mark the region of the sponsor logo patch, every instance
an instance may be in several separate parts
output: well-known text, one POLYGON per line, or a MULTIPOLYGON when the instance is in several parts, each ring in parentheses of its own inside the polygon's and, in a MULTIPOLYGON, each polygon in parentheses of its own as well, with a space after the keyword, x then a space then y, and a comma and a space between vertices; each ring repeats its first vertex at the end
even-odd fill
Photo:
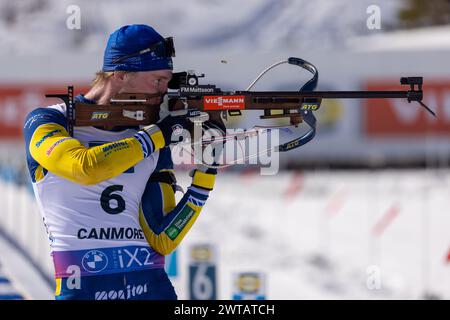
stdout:
POLYGON ((29 118, 26 122, 24 126, 24 129, 29 128, 31 128, 34 122, 39 121, 37 120, 44 119, 45 117, 45 115, 40 114, 32 116, 30 119, 29 118))
POLYGON ((165 232, 167 235, 171 240, 175 240, 175 239, 184 228, 186 225, 191 219, 195 213, 195 212, 190 206, 186 205, 175 220, 168 227, 165 232))
POLYGON ((52 145, 46 152, 46 155, 49 156, 50 156, 50 155, 55 147, 61 143, 68 140, 73 139, 69 137, 65 138, 64 138, 60 140, 59 140, 52 145))
POLYGON ((112 143, 102 148, 102 150, 105 156, 106 156, 110 155, 113 151, 117 151, 125 149, 128 149, 129 147, 128 143, 124 142, 114 142, 116 143, 112 143))
POLYGON ((77 239, 90 239, 113 240, 125 240, 123 239, 131 240, 129 239, 137 240, 141 240, 145 239, 142 229, 132 228, 126 228, 122 227, 120 228, 94 228, 90 229, 82 228, 78 230, 77 235, 77 239))
POLYGON ((103 120, 108 119, 110 112, 93 112, 91 116, 91 120, 103 120))
POLYGON ((97 300, 127 300, 132 298, 143 294, 148 292, 148 283, 141 285, 127 285, 125 290, 111 290, 99 291, 95 292, 94 299, 97 300))
POLYGON ((245 96, 234 96, 204 96, 204 110, 241 110, 245 109, 245 96))
POLYGON ((90 251, 89 251, 83 256, 82 261, 82 265, 85 270, 91 273, 95 273, 100 272, 106 268, 108 264, 108 259, 106 255, 102 251, 96 250, 92 250, 90 251))
POLYGON ((303 103, 301 107, 301 110, 312 110, 314 111, 319 109, 320 105, 315 103, 303 103))
POLYGON ((181 135, 183 132, 183 127, 181 125, 177 124, 173 125, 172 128, 173 134, 177 135, 181 135))
POLYGON ((41 144, 47 139, 59 132, 61 132, 61 130, 59 129, 55 129, 57 130, 54 130, 50 132, 45 135, 36 143, 36 147, 40 147, 41 144))

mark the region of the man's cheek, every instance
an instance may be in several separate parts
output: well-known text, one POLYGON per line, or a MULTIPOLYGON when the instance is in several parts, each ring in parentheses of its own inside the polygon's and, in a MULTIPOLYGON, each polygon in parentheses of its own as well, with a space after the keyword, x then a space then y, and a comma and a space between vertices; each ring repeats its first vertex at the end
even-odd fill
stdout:
POLYGON ((160 99, 155 98, 153 99, 149 99, 149 103, 152 105, 157 105, 161 104, 160 99))

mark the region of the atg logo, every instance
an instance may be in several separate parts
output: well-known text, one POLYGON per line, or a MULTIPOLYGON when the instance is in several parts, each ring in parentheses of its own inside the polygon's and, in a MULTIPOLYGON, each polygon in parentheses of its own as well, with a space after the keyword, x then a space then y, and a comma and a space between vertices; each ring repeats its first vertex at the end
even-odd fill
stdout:
POLYGON ((100 272, 106 268, 108 264, 108 259, 106 255, 102 252, 98 250, 92 250, 90 251, 89 251, 83 256, 82 261, 82 265, 85 270, 92 273, 96 273, 100 272))
POLYGON ((91 116, 91 120, 103 120, 108 119, 110 112, 93 112, 91 116))
POLYGON ((172 128, 173 134, 177 135, 181 135, 183 132, 183 127, 181 125, 177 124, 173 125, 172 128))
POLYGON ((303 103, 301 107, 301 110, 314 110, 312 111, 318 110, 320 106, 318 105, 320 104, 314 103, 303 103))

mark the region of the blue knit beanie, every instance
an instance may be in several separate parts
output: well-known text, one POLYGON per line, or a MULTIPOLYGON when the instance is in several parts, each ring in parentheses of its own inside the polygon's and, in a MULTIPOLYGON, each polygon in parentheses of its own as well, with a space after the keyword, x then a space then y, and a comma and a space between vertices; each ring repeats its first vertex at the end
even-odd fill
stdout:
POLYGON ((151 27, 146 25, 128 25, 120 28, 112 33, 109 38, 104 54, 103 71, 129 71, 133 72, 144 71, 167 70, 173 70, 172 58, 170 56, 158 55, 153 50, 140 53, 143 50, 153 46, 161 46, 164 51, 165 40, 160 34, 151 27))

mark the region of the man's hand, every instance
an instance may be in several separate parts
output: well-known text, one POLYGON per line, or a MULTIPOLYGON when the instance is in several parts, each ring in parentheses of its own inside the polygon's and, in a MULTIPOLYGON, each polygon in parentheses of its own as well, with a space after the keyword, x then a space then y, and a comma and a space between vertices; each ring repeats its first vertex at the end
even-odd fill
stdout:
POLYGON ((226 129, 220 117, 218 119, 210 120, 204 122, 202 126, 203 137, 211 142, 207 145, 208 150, 209 149, 207 153, 209 158, 208 160, 204 159, 208 165, 214 166, 218 166, 220 162, 220 158, 222 157, 223 150, 225 143, 226 133, 226 129))
POLYGON ((164 137, 166 144, 167 145, 181 142, 191 128, 192 124, 185 115, 177 116, 168 115, 164 118, 156 123, 156 124, 161 131, 164 137))
POLYGON ((192 177, 192 186, 193 186, 210 191, 213 189, 217 172, 217 169, 206 166, 202 164, 200 164, 188 174, 192 177))
POLYGON ((215 177, 218 172, 216 166, 220 165, 218 160, 221 156, 225 137, 226 133, 226 129, 221 119, 218 119, 205 121, 202 125, 203 134, 209 130, 214 130, 213 136, 218 138, 218 142, 212 142, 213 149, 214 154, 212 155, 214 160, 211 165, 202 164, 198 164, 195 169, 190 172, 190 176, 193 178, 192 185, 209 191, 213 189, 215 181, 215 177))
POLYGON ((167 146, 173 143, 177 143, 183 140, 185 136, 189 136, 187 131, 192 124, 187 120, 185 115, 179 116, 173 116, 169 115, 155 124, 150 125, 143 128, 133 136, 141 143, 144 158, 148 157, 154 152, 167 146))
POLYGON ((167 146, 173 143, 177 143, 182 141, 188 131, 192 125, 188 119, 184 115, 180 116, 173 116, 169 115, 155 124, 153 124, 145 127, 140 130, 139 135, 145 134, 150 138, 155 146, 154 150, 167 146))

